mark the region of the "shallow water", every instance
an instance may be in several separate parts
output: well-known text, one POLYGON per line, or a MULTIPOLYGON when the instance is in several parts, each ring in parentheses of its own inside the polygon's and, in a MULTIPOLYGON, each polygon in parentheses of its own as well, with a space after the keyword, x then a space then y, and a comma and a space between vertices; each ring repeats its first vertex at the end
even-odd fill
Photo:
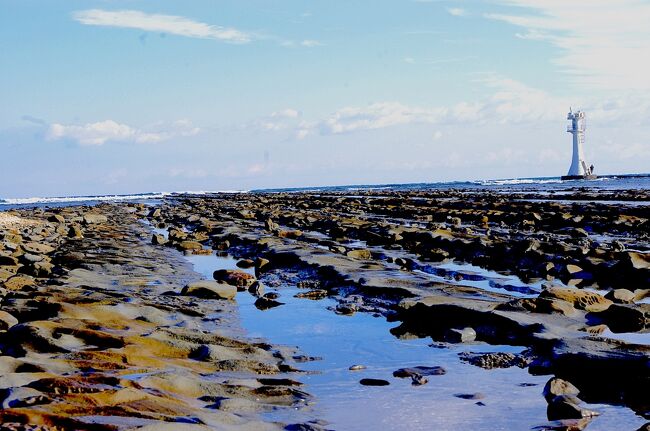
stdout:
MULTIPOLYGON (((305 384, 304 390, 316 397, 313 403, 301 409, 281 409, 266 414, 266 418, 289 423, 319 418, 330 422, 329 428, 352 430, 371 429, 394 430, 468 429, 477 430, 502 430, 527 429, 546 423, 546 403, 540 392, 550 376, 533 376, 518 368, 487 370, 463 363, 458 358, 458 353, 465 351, 487 352, 494 351, 520 352, 522 348, 481 344, 450 345, 446 348, 431 347, 428 339, 399 340, 388 332, 395 324, 386 322, 383 318, 361 313, 350 316, 340 316, 327 309, 337 304, 332 298, 315 301, 294 298, 295 294, 304 290, 285 284, 275 289, 284 305, 265 311, 258 310, 254 305, 255 297, 246 292, 240 292, 237 297, 241 324, 249 337, 259 337, 272 343, 298 347, 305 355, 322 357, 322 360, 298 364, 300 368, 318 373, 295 376, 305 384), (418 387, 412 386, 410 380, 394 378, 391 372, 406 366, 443 366, 448 372, 443 376, 428 376, 429 383, 418 387), (358 384, 361 378, 376 378, 388 380, 391 385, 382 387, 368 387, 358 384), (455 394, 482 393, 484 398, 477 400, 460 399, 455 394), (366 365, 367 369, 360 371, 348 371, 349 366, 356 364, 366 365)), ((602 413, 589 425, 588 430, 636 429, 645 422, 628 409, 605 405, 585 405, 602 413)), ((216 269, 236 269, 236 258, 211 256, 187 256, 197 271, 209 280, 216 269)))

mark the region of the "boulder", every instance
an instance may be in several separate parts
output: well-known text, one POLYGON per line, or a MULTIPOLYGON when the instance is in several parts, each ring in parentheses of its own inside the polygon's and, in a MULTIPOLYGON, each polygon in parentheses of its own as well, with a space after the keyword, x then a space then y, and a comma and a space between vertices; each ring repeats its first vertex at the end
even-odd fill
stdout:
POLYGON ((152 244, 155 245, 163 245, 167 243, 168 242, 164 236, 165 235, 159 234, 153 234, 152 239, 152 244))
POLYGON ((218 270, 213 273, 213 278, 218 281, 226 283, 230 285, 240 287, 245 289, 253 285, 256 281, 255 276, 240 270, 218 270))
POLYGON ((239 261, 238 261, 236 265, 237 267, 246 269, 247 268, 251 268, 255 266, 255 262, 253 260, 249 259, 243 259, 239 261))
POLYGON ((182 241, 178 244, 178 248, 181 250, 199 250, 203 248, 202 244, 196 241, 182 241))
POLYGON ((75 224, 76 225, 71 225, 69 229, 68 230, 67 236, 70 238, 75 239, 81 239, 83 238, 83 234, 81 229, 80 226, 75 224))
POLYGON ((549 287, 541 292, 539 296, 541 298, 554 298, 566 301, 572 304, 575 308, 593 312, 605 311, 613 302, 596 293, 575 288, 553 287, 549 287))
POLYGON ((187 296, 193 296, 203 298, 220 299, 229 300, 235 298, 237 291, 235 287, 225 283, 214 281, 205 280, 191 283, 187 285, 182 289, 181 294, 187 296))
POLYGON ((631 291, 627 289, 613 289, 604 296, 615 303, 622 303, 627 304, 635 302, 635 294, 631 291))
POLYGON ((19 323, 19 321, 12 315, 4 311, 0 310, 0 331, 4 331, 19 323))
POLYGON ((580 392, 574 385, 567 381, 556 377, 552 377, 546 384, 543 390, 543 394, 547 402, 551 402, 556 396, 563 395, 568 395, 577 396, 580 392))
POLYGON ((303 232, 299 230, 280 230, 279 232, 278 230, 278 235, 280 238, 295 239, 300 238, 303 234, 303 232))
POLYGON ((96 224, 103 224, 107 222, 108 220, 106 216, 101 214, 92 213, 88 213, 83 215, 83 223, 87 225, 96 224))
POLYGON ((33 254, 49 254, 56 250, 55 248, 47 244, 34 242, 27 242, 22 244, 22 247, 25 252, 33 254))
POLYGON ((475 330, 471 327, 467 327, 461 329, 451 328, 446 332, 445 336, 445 340, 451 343, 467 343, 475 341, 477 335, 475 330))
POLYGON ((362 385, 367 386, 386 386, 390 384, 388 381, 381 379, 367 378, 363 378, 365 379, 361 379, 359 383, 362 385))
POLYGON ((631 265, 634 269, 646 269, 644 270, 650 269, 650 254, 635 252, 627 252, 628 258, 631 265))
POLYGON ((363 249, 357 249, 353 250, 350 250, 345 254, 349 257, 356 259, 363 259, 368 260, 372 259, 372 255, 370 251, 371 250, 363 249))
POLYGON ((547 416, 549 420, 576 419, 586 418, 596 416, 599 414, 594 411, 582 408, 579 405, 579 401, 576 397, 568 395, 561 395, 552 399, 549 403, 547 409, 547 416))
POLYGON ((18 261, 14 256, 6 255, 0 255, 0 266, 14 266, 18 265, 18 261))
POLYGON ((598 313, 592 313, 589 315, 595 317, 602 322, 608 325, 611 330, 615 332, 634 332, 641 331, 650 326, 650 304, 642 303, 637 305, 627 304, 613 304, 608 309, 598 313))
POLYGON ((47 221, 53 223, 65 223, 65 218, 62 216, 58 214, 53 214, 47 218, 47 221))

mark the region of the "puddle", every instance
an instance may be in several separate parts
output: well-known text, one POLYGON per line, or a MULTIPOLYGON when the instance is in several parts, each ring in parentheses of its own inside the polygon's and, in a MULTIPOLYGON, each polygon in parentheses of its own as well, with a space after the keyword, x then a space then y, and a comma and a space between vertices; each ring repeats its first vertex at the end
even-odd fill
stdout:
MULTIPOLYGON (((319 357, 323 360, 297 364, 300 368, 318 373, 297 376, 305 385, 304 390, 316 397, 311 405, 297 409, 280 409, 264 414, 265 419, 292 423, 319 418, 329 422, 328 429, 363 430, 372 429, 393 430, 468 429, 479 430, 510 429, 528 429, 546 422, 546 403, 540 392, 550 376, 533 376, 518 368, 486 370, 460 362, 457 354, 464 351, 488 352, 493 351, 521 352, 520 347, 477 344, 453 345, 448 348, 432 348, 428 339, 399 340, 388 332, 395 324, 362 312, 351 316, 338 316, 327 308, 337 305, 332 298, 315 301, 294 298, 294 294, 306 291, 284 282, 276 288, 267 287, 266 291, 277 291, 284 305, 261 312, 254 306, 255 298, 247 292, 238 293, 239 319, 248 337, 261 338, 271 343, 299 347, 302 354, 319 357), (446 375, 428 377, 429 383, 420 387, 412 386, 409 379, 393 378, 392 371, 409 366, 443 366, 447 371, 446 375), (390 386, 376 387, 361 386, 358 381, 363 378, 375 378, 390 381, 390 386), (483 393, 480 406, 477 401, 457 398, 458 393, 483 393), (350 372, 349 367, 357 364, 366 365, 366 370, 350 372)), ((645 421, 625 408, 606 405, 592 407, 604 413, 590 424, 588 430, 636 429, 645 421)), ((216 269, 235 269, 237 260, 231 257, 193 255, 187 257, 197 271, 209 280, 216 269)))
POLYGON ((613 332, 609 329, 606 329, 600 336, 613 339, 624 341, 630 343, 650 346, 650 333, 617 333, 613 332))
POLYGON ((512 296, 519 297, 535 297, 542 291, 542 284, 547 281, 541 281, 531 284, 524 283, 519 277, 512 275, 505 275, 469 264, 463 264, 452 262, 445 262, 437 264, 420 264, 416 272, 423 273, 431 276, 436 277, 442 281, 454 284, 474 287, 483 290, 498 293, 506 293, 512 296))

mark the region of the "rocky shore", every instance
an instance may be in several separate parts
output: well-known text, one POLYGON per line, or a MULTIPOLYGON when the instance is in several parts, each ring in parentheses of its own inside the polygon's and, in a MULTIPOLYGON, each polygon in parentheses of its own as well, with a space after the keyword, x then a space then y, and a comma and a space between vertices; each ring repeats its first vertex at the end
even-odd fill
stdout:
MULTIPOLYGON (((311 397, 301 384, 300 361, 312 359, 294 350, 247 339, 237 321, 236 292, 246 290, 257 297, 255 307, 265 309, 282 306, 282 292, 273 288, 281 281, 296 284, 303 299, 335 298, 334 314, 370 313, 396 322, 395 337, 430 337, 438 348, 461 343, 522 346, 525 353, 466 353, 457 360, 485 368, 521 367, 536 375, 548 375, 548 383, 539 395, 548 403, 546 429, 585 429, 598 413, 584 404, 624 405, 642 418, 650 419, 650 253, 650 206, 620 204, 642 194, 625 191, 606 193, 573 191, 560 197, 529 193, 511 194, 472 190, 441 191, 247 194, 179 197, 149 208, 138 203, 15 211, 0 218, 0 280, 2 300, 0 315, 0 382, 4 429, 322 429, 326 423, 281 423, 264 420, 264 411, 308 406, 311 397), (240 269, 216 270, 211 280, 201 280, 182 255, 225 254, 237 258, 240 269), (489 288, 478 287, 473 269, 517 276, 521 283, 491 283, 489 288)), ((395 375, 421 386, 442 369, 426 365, 395 370, 395 375)), ((384 380, 363 379, 362 384, 384 386, 384 380)), ((474 399, 477 394, 458 394, 461 399, 474 399)))
POLYGON ((0 400, 0 429, 81 430, 148 429, 190 430, 213 429, 283 429, 286 424, 262 422, 258 414, 273 408, 303 403, 309 396, 301 391, 299 382, 275 375, 293 370, 292 351, 247 341, 240 332, 234 302, 180 294, 184 286, 191 286, 200 279, 180 254, 168 249, 151 245, 149 228, 139 221, 148 212, 140 206, 122 205, 104 205, 94 208, 68 208, 49 211, 36 210, 4 215, 0 229, 0 282, 2 298, 0 316, 0 400))

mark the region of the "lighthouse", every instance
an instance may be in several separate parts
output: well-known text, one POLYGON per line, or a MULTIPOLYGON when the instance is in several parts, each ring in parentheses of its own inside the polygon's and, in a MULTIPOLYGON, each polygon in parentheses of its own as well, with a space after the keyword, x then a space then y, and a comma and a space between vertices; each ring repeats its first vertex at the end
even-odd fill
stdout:
POLYGON ((593 165, 588 166, 585 160, 583 149, 585 138, 586 121, 584 112, 579 110, 574 113, 571 109, 567 117, 570 123, 567 127, 567 132, 572 134, 573 148, 572 162, 567 175, 560 178, 563 180, 594 179, 597 177, 593 173, 593 165))

